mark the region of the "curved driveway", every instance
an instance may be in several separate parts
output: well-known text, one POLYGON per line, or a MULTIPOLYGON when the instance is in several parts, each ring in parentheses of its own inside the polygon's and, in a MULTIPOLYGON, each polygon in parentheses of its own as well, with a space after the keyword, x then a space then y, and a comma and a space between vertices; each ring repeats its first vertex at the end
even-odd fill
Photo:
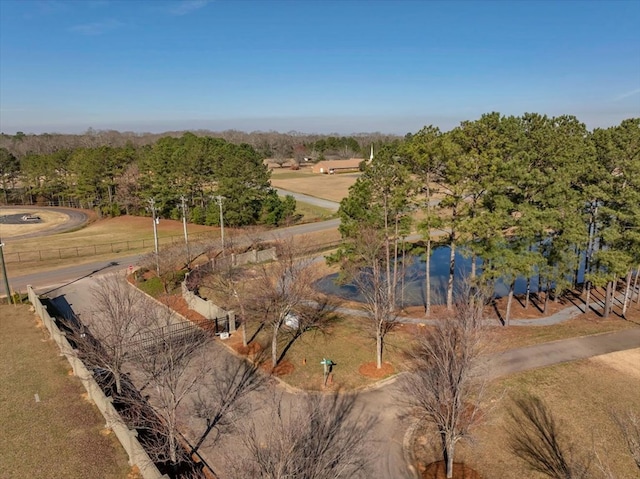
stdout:
MULTIPOLYGON (((360 392, 359 401, 365 411, 377 419, 372 435, 376 452, 373 466, 377 477, 383 479, 399 479, 413 477, 413 472, 409 469, 405 457, 403 443, 404 437, 411 420, 406 417, 404 409, 399 403, 395 380, 391 380, 381 386, 360 392)), ((491 372, 493 378, 535 368, 616 351, 640 347, 640 328, 617 332, 553 342, 509 351, 494 357, 491 361, 491 372)), ((43 273, 21 278, 35 285, 39 283, 41 287, 52 282, 67 282, 58 288, 52 296, 64 295, 71 305, 85 313, 90 312, 91 302, 86 296, 93 279, 88 277, 128 266, 136 257, 121 258, 116 265, 105 261, 53 272, 46 280, 43 273)), ((269 236, 280 237, 338 227, 339 219, 331 221, 298 226, 270 232, 269 236)), ((296 394, 286 393, 288 404, 295 408, 296 394)), ((302 201, 310 202, 309 197, 305 197, 302 201)))
MULTIPOLYGON (((52 211, 66 215, 68 219, 62 223, 50 228, 31 233, 21 235, 11 236, 10 240, 22 239, 52 235, 80 228, 87 224, 89 217, 84 211, 72 208, 52 207, 22 206, 12 207, 10 208, 16 210, 22 210, 26 213, 37 211, 52 211)), ((2 213, 2 209, 0 206, 0 213, 2 213)))
MULTIPOLYGON (((405 454, 404 439, 412 420, 407 416, 398 391, 395 377, 376 387, 369 388, 359 393, 358 401, 364 412, 376 418, 376 422, 371 433, 375 454, 372 466, 378 479, 401 479, 414 477, 414 473, 408 465, 405 454)), ((626 349, 634 349, 640 347, 640 327, 616 332, 578 338, 573 338, 516 349, 497 354, 489 359, 489 369, 492 379, 522 371, 590 357, 626 349)), ((84 277, 49 292, 49 297, 64 297, 76 313, 91 314, 91 299, 89 294, 94 278, 84 277)), ((279 388, 286 407, 296 408, 302 392, 297 393, 279 388)), ((114 270, 114 268, 109 267, 96 271, 91 276, 114 270)))

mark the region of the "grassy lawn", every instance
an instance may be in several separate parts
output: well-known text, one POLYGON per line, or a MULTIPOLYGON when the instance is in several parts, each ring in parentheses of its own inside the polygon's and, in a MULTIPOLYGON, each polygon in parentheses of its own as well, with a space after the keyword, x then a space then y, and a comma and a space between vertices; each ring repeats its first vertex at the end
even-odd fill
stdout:
MULTIPOLYGON (((311 331, 305 333, 291 344, 284 357, 283 361, 288 373, 281 376, 281 380, 294 387, 312 390, 319 390, 323 388, 323 369, 320 362, 324 358, 332 360, 335 365, 333 369, 331 389, 355 389, 371 384, 390 375, 383 375, 379 378, 366 377, 358 371, 361 365, 375 361, 375 339, 369 332, 367 319, 363 318, 343 316, 325 332, 311 331)), ((401 326, 387 335, 383 361, 392 364, 395 373, 401 371, 405 368, 405 353, 411 341, 411 327, 401 326)), ((270 354, 270 332, 266 329, 259 332, 255 340, 270 354)), ((279 355, 292 339, 289 334, 283 334, 279 344, 279 355)), ((252 336, 256 329, 248 327, 248 337, 252 336)))
POLYGON ((634 328, 638 328, 638 324, 631 321, 626 321, 616 316, 605 319, 591 313, 585 317, 580 316, 559 324, 547 326, 497 327, 493 327, 488 331, 493 351, 502 351, 553 341, 634 328))
MULTIPOLYGON (((49 269, 87 262, 107 260, 123 256, 149 252, 153 250, 153 229, 150 218, 126 216, 99 220, 82 229, 41 238, 32 238, 12 239, 3 224, 2 237, 6 244, 4 252, 9 275, 23 275, 49 269)), ((183 222, 172 220, 161 220, 158 226, 158 234, 160 246, 183 241, 183 222)), ((319 221, 332 218, 335 214, 329 210, 298 201, 297 207, 305 222, 319 221)), ((216 241, 220 238, 219 228, 215 227, 189 224, 188 231, 192 242, 207 239, 216 241)), ((226 235, 231 238, 236 232, 230 228, 225 228, 226 235)), ((23 234, 32 231, 16 230, 12 234, 23 234)), ((20 227, 29 228, 36 225, 20 225, 20 227)), ((52 219, 48 226, 60 221, 52 219)), ((47 212, 40 215, 45 219, 47 212)), ((241 236, 243 232, 237 232, 241 236)))
POLYGON ((113 434, 103 430, 105 421, 97 409, 83 397, 84 389, 79 380, 69 374, 70 368, 65 358, 60 356, 57 348, 42 325, 35 318, 26 305, 17 307, 0 305, 0 324, 3 331, 0 337, 0 441, 0 478, 47 478, 84 479, 92 477, 111 479, 131 477, 126 454, 113 434), (35 401, 35 394, 39 394, 40 402, 35 401))
POLYGON ((349 187, 355 183, 357 179, 357 175, 350 174, 340 175, 329 175, 316 173, 312 173, 310 168, 296 171, 276 168, 272 170, 271 182, 274 187, 282 188, 293 192, 305 194, 319 198, 338 202, 347 196, 349 187))
POLYGON ((638 471, 632 459, 627 454, 621 435, 609 416, 610 410, 630 408, 640 412, 640 349, 636 349, 536 370, 511 376, 492 385, 490 408, 486 410, 486 423, 476 431, 476 443, 458 448, 459 458, 481 473, 483 478, 539 478, 546 477, 528 470, 520 460, 512 456, 506 447, 508 439, 504 429, 508 399, 511 394, 532 393, 543 397, 560 423, 563 432, 576 443, 576 448, 595 459, 592 448, 611 469, 614 477, 622 479, 638 478, 638 471))
POLYGON ((302 216, 302 221, 306 222, 327 220, 336 216, 335 212, 328 209, 300 201, 296 201, 296 212, 302 216))
MULTIPOLYGON (((111 259, 123 256, 149 252, 153 250, 153 230, 150 218, 127 216, 121 216, 97 221, 80 230, 39 238, 16 239, 6 238, 5 255, 9 275, 22 275, 69 265, 111 259), (21 261, 16 261, 19 252, 21 261)), ((159 245, 182 241, 183 227, 181 221, 161 220, 158 226, 159 245)), ((189 225, 190 240, 194 241, 210 237, 213 241, 219 238, 219 228, 196 225, 189 225)), ((233 230, 229 230, 229 235, 233 234, 233 230)))

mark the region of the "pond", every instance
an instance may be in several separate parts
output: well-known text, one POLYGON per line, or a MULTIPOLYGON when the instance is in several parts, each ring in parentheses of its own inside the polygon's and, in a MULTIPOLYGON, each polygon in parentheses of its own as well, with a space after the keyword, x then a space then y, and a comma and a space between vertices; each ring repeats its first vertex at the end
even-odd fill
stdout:
MULTIPOLYGON (((424 255, 407 255, 403 287, 401 279, 397 294, 398 302, 405 306, 417 306, 425 304, 425 282, 426 276, 424 255)), ((450 247, 442 246, 433 250, 431 258, 431 296, 432 304, 444 304, 446 300, 446 294, 449 271, 449 265, 450 247)), ((350 283, 341 285, 337 283, 338 273, 324 277, 316 283, 316 288, 326 294, 334 295, 350 301, 364 302, 365 300, 355 285, 350 283)), ((455 260, 454 290, 460 290, 461 282, 470 275, 471 267, 471 258, 463 256, 460 252, 456 252, 455 260)), ((494 296, 499 297, 507 295, 510 288, 499 279, 494 286, 494 296)), ((521 277, 516 280, 514 292, 521 295, 526 292, 527 279, 521 277)), ((531 292, 537 292, 537 275, 531 278, 531 292)), ((583 268, 581 264, 578 281, 582 281, 583 275, 583 268)), ((481 274, 481 260, 477 261, 477 273, 481 274)))

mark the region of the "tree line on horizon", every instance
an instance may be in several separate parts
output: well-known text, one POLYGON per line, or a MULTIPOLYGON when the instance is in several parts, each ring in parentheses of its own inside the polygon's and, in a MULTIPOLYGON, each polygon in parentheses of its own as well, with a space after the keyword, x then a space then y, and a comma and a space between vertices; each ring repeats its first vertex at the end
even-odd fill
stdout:
MULTIPOLYGON (((640 262, 640 118, 628 119, 611 128, 590 130, 574 116, 550 117, 534 113, 505 117, 494 111, 474 121, 464 121, 448 133, 431 126, 401 138, 377 136, 376 155, 340 207, 345 250, 353 249, 368 227, 383 243, 386 277, 399 277, 391 259, 397 258, 402 237, 410 230, 414 217, 420 218, 416 225, 425 233, 434 228, 447 228, 446 242, 451 248, 450 278, 447 287, 447 306, 453 305, 453 277, 456 249, 472 257, 472 280, 476 275, 476 258, 483 258, 482 279, 490 283, 500 276, 510 287, 511 301, 515 277, 537 278, 537 290, 553 291, 556 297, 575 284, 580 257, 587 256, 587 285, 609 286, 608 300, 612 299, 615 278, 626 276, 628 289, 632 268, 640 262)), ((280 199, 270 185, 269 172, 263 161, 287 135, 276 135, 266 150, 220 138, 185 133, 180 136, 164 136, 148 144, 111 146, 49 147, 49 153, 25 152, 21 157, 0 146, 0 186, 6 203, 17 193, 25 203, 41 201, 95 208, 106 214, 144 214, 148 199, 153 197, 160 216, 180 218, 181 197, 185 197, 190 222, 217 225, 220 220, 215 196, 224 196, 224 221, 233 227, 260 223, 278 225, 291 218, 296 208, 293 198, 280 199)), ((362 154, 364 137, 318 138, 288 135, 297 142, 288 144, 292 155, 297 144, 300 152, 362 154)), ((32 135, 0 135, 0 144, 21 144, 32 135)), ((424 234, 428 271, 432 239, 424 234)), ((80 138, 97 141, 102 132, 90 132, 80 138)), ((425 307, 429 310, 431 302, 427 287, 425 307)), ((392 301, 394 288, 387 288, 392 301)), ((237 139, 247 139, 239 133, 237 139)))
POLYGON ((188 209, 187 217, 190 222, 209 225, 219 224, 219 209, 214 197, 225 197, 225 222, 232 226, 259 224, 278 225, 291 220, 295 211, 295 201, 290 197, 281 200, 269 184, 269 172, 262 160, 269 158, 281 166, 288 161, 301 162, 306 158, 320 160, 326 157, 350 158, 361 154, 361 144, 387 141, 387 137, 377 134, 355 137, 346 137, 253 132, 249 134, 230 131, 212 137, 205 132, 158 135, 138 135, 115 132, 98 132, 90 130, 84 135, 0 135, 0 187, 2 191, 0 202, 18 204, 66 205, 94 209, 103 215, 144 214, 150 198, 154 198, 158 214, 164 217, 181 218, 182 196, 188 209))

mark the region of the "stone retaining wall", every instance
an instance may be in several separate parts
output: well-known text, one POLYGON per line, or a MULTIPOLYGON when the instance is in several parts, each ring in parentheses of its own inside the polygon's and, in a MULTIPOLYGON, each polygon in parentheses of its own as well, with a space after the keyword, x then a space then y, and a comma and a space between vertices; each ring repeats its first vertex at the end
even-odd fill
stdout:
POLYGON ((72 368, 75 376, 79 377, 90 398, 98 408, 106 421, 106 427, 111 429, 119 440, 129 457, 129 465, 137 466, 144 479, 168 479, 168 475, 162 475, 137 439, 137 431, 129 429, 113 406, 111 398, 106 396, 94 379, 92 374, 77 357, 65 336, 59 329, 30 285, 27 287, 29 300, 35 309, 36 313, 41 319, 60 350, 66 357, 72 368))

